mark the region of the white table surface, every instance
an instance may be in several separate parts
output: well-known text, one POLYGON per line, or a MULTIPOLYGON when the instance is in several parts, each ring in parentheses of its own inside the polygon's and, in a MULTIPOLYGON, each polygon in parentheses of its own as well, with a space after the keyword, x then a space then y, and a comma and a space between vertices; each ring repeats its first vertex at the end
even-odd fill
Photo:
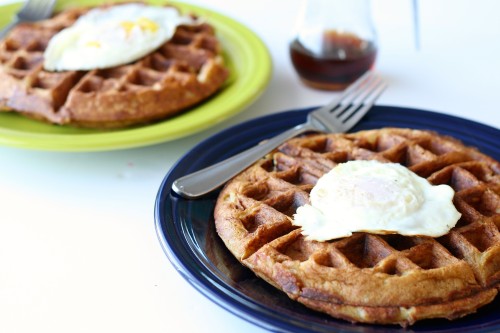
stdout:
MULTIPOLYGON (((255 31, 269 48, 274 65, 271 82, 259 100, 234 117, 206 131, 175 141, 142 148, 94 153, 69 153, 37 151, 0 147, 0 332, 220 332, 260 332, 264 330, 229 313, 201 295, 178 274, 162 251, 155 232, 153 211, 155 199, 160 183, 172 164, 194 145, 224 128, 258 116, 284 110, 322 104, 332 99, 335 93, 316 91, 305 87, 298 81, 288 58, 287 45, 299 4, 297 0, 252 1, 190 0, 194 4, 210 8, 237 19, 255 31)), ((390 85, 377 104, 420 108, 457 116, 500 127, 499 107, 500 47, 500 1, 447 0, 421 1, 421 49, 417 51, 414 46, 410 0, 373 0, 373 12, 378 33, 380 50, 376 68, 390 85)))

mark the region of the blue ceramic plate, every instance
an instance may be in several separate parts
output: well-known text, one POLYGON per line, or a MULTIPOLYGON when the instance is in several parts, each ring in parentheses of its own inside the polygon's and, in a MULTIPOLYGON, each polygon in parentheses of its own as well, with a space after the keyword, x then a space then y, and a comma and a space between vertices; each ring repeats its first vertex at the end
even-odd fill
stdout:
MULTIPOLYGON (((407 330, 396 326, 354 325, 310 310, 297 303, 256 277, 233 258, 216 235, 212 215, 217 192, 199 200, 189 200, 179 197, 171 191, 172 182, 177 178, 219 161, 306 120, 307 108, 275 114, 252 120, 227 129, 199 144, 178 161, 165 178, 160 187, 155 206, 155 217, 158 236, 167 255, 179 272, 200 292, 220 306, 240 317, 266 329, 283 332, 354 332, 358 333, 403 332, 441 332, 453 333, 466 332, 500 332, 499 297, 492 303, 480 309, 477 313, 455 321, 439 320, 421 321, 407 330)), ((499 130, 476 122, 433 112, 394 107, 376 106, 352 131, 385 127, 409 127, 417 129, 429 129, 462 140, 465 144, 474 146, 500 161, 499 130)))

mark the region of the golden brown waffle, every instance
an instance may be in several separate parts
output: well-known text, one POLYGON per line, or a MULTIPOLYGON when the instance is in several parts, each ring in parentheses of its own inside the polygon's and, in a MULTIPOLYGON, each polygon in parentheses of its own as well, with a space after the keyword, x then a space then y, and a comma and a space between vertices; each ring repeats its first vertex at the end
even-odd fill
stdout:
POLYGON ((204 100, 221 88, 228 76, 221 54, 221 48, 212 26, 206 23, 195 26, 179 26, 173 37, 156 51, 133 63, 104 70, 51 72, 43 70, 43 53, 51 37, 64 28, 69 26, 89 9, 80 8, 67 10, 50 19, 31 24, 19 24, 0 44, 0 111, 16 111, 30 117, 58 124, 68 124, 85 127, 103 128, 120 127, 163 119, 178 113, 204 100))
POLYGON ((500 285, 500 163, 449 137, 440 136, 433 132, 406 129, 386 128, 349 134, 329 134, 308 136, 292 139, 229 182, 219 195, 215 210, 215 221, 218 234, 235 257, 259 276, 294 299, 313 309, 354 322, 407 325, 426 318, 457 318, 473 312, 494 299, 500 285), (445 236, 436 238, 422 236, 380 235, 361 233, 334 241, 320 242, 307 240, 291 222, 297 207, 309 202, 309 192, 320 177, 339 163, 359 159, 371 159, 402 164, 434 184, 449 184, 455 191, 454 204, 463 215, 456 226, 445 236))

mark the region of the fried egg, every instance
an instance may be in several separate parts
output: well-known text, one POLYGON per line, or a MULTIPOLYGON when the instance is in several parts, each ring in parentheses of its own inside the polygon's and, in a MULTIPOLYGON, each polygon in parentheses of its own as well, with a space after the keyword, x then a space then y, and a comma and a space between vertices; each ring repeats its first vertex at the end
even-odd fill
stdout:
POLYGON ((44 53, 44 69, 51 71, 78 70, 87 70, 107 68, 129 63, 141 58, 155 50, 172 37, 178 25, 185 24, 197 24, 196 20, 189 16, 183 16, 175 8, 150 6, 137 3, 130 3, 104 8, 95 8, 78 18, 73 25, 61 31, 52 37, 44 53))
POLYGON ((319 179, 310 194, 310 203, 299 207, 294 217, 293 224, 302 227, 302 233, 310 240, 324 241, 349 236, 354 232, 364 232, 380 234, 395 233, 408 236, 421 235, 436 237, 442 236, 455 226, 461 215, 456 209, 452 202, 454 191, 449 185, 440 185, 434 186, 425 179, 399 164, 360 160, 341 163, 319 179))

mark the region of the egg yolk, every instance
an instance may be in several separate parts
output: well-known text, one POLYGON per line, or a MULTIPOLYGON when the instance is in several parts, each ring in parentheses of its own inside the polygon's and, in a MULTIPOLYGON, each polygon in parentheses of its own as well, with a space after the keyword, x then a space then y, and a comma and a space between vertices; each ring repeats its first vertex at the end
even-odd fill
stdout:
POLYGON ((149 19, 141 17, 137 20, 137 24, 142 30, 146 31, 153 32, 153 33, 157 31, 159 27, 158 26, 155 22, 149 19))
POLYGON ((136 20, 136 22, 128 21, 124 21, 120 22, 120 26, 124 29, 127 36, 129 36, 131 32, 135 27, 139 27, 142 31, 145 31, 153 33, 157 32, 159 28, 157 24, 153 21, 147 18, 142 17, 136 20))
POLYGON ((101 46, 101 44, 97 41, 90 41, 86 43, 86 46, 100 48, 101 46))

